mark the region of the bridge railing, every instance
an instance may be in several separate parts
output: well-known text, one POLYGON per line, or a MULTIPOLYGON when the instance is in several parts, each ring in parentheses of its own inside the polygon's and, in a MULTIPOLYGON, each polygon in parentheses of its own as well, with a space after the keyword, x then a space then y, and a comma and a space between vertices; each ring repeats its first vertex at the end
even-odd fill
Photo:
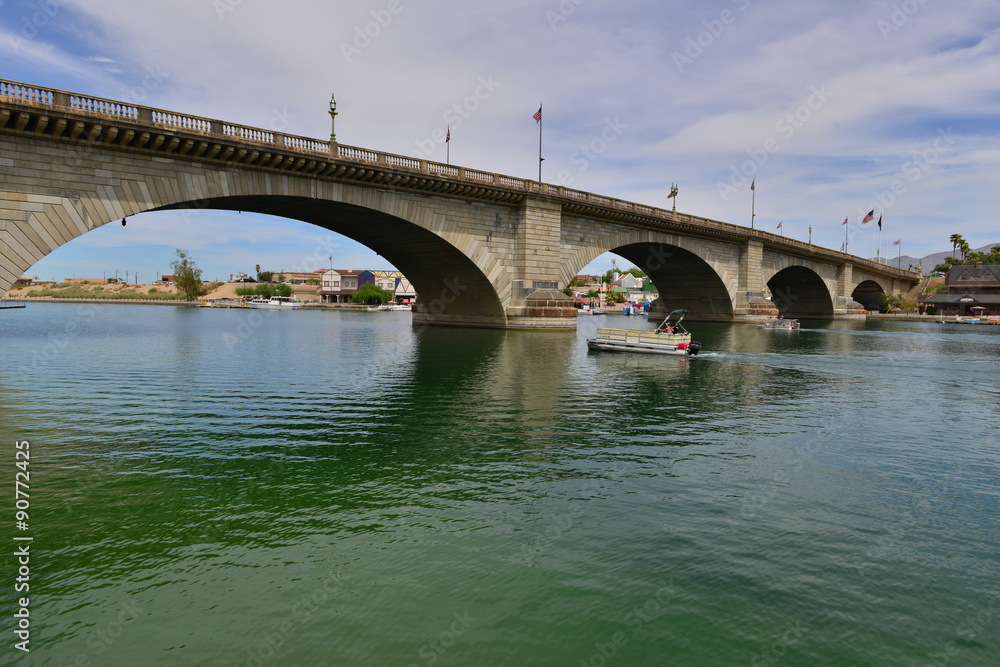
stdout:
POLYGON ((546 183, 383 152, 180 113, 0 79, 0 95, 23 104, 63 108, 80 113, 125 120, 164 129, 192 132, 289 151, 320 155, 332 159, 364 163, 414 171, 510 190, 559 198, 570 202, 587 204, 601 208, 628 212, 673 223, 680 223, 730 234, 754 237, 790 248, 797 248, 810 253, 821 252, 863 266, 895 271, 893 267, 759 230, 751 229, 741 226, 546 183))

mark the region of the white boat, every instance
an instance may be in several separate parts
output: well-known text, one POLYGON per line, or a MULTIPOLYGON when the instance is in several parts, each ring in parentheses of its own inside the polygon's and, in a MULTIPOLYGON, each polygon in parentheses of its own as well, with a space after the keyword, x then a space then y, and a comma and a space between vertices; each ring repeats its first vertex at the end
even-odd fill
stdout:
POLYGON ((598 307, 594 307, 590 304, 585 304, 579 308, 578 315, 603 315, 607 312, 605 309, 598 307))
POLYGON ((680 323, 688 312, 682 308, 669 313, 662 323, 653 331, 642 331, 633 329, 603 328, 598 329, 596 337, 587 341, 588 348, 592 350, 617 351, 682 356, 697 355, 701 348, 700 342, 691 341, 691 335, 680 323), (671 323, 671 317, 678 316, 676 320, 671 323))
POLYGON ((293 297, 275 296, 270 297, 256 297, 250 300, 246 305, 250 308, 261 309, 284 310, 294 310, 301 309, 303 304, 293 297))
POLYGON ((409 304, 383 304, 377 307, 368 308, 368 311, 374 312, 383 311, 411 311, 413 307, 409 304))
POLYGON ((772 317, 766 320, 761 326, 761 328, 768 329, 790 330, 799 329, 801 325, 797 319, 785 319, 781 317, 774 318, 772 317))

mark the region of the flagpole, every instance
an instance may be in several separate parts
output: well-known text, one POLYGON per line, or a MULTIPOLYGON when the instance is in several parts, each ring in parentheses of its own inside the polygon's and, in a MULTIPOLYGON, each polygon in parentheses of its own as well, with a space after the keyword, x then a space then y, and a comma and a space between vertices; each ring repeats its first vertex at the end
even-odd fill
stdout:
POLYGON ((450 124, 447 129, 446 142, 446 164, 450 166, 450 124))
POLYGON ((875 255, 875 228, 873 225, 872 244, 872 255, 875 255))
POLYGON ((755 180, 751 183, 752 199, 752 208, 751 225, 751 229, 754 229, 755 209, 755 180))
POLYGON ((883 246, 882 223, 884 215, 880 214, 879 223, 879 236, 877 257, 879 258, 879 263, 882 263, 881 250, 883 246))
POLYGON ((539 111, 539 157, 538 180, 540 185, 542 181, 542 163, 544 159, 542 156, 542 125, 543 121, 542 110, 542 105, 540 102, 539 111))
POLYGON ((897 263, 897 269, 901 269, 901 238, 897 244, 899 246, 898 250, 897 263))
MULTIPOLYGON (((844 224, 845 229, 845 233, 844 252, 848 254, 848 246, 849 228, 849 224, 844 224)), ((845 222, 846 220, 849 218, 845 218, 845 222)))

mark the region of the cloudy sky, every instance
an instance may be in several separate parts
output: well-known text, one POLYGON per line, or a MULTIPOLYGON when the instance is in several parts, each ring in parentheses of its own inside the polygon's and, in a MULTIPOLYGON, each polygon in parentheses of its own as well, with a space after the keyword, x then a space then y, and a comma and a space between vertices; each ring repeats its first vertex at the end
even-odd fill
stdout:
MULTIPOLYGON (((666 0, 497 0, 487 3, 452 0, 178 0, 0 0, 0 77, 317 138, 329 136, 328 102, 332 91, 338 100, 337 137, 344 144, 445 161, 444 128, 451 123, 451 163, 528 178, 537 177, 538 128, 531 115, 544 103, 544 181, 666 208, 670 183, 679 184, 678 210, 746 226, 751 224, 751 181, 756 181, 756 227, 806 240, 838 250, 849 233, 851 252, 871 256, 873 224, 859 224, 869 209, 884 217, 883 253, 896 257, 891 242, 901 238, 904 255, 919 256, 951 248, 947 237, 961 232, 973 247, 1000 241, 995 199, 1000 179, 1000 4, 995 0, 936 1, 666 0)), ((28 274, 57 279, 129 270, 145 281, 166 270, 175 248, 188 248, 209 279, 254 267, 290 268, 321 243, 339 268, 390 268, 374 250, 310 225, 273 218, 210 211, 187 217, 167 212, 135 216, 124 230, 117 223, 88 233, 39 262, 28 274)), ((610 254, 580 271, 610 268, 610 254)))

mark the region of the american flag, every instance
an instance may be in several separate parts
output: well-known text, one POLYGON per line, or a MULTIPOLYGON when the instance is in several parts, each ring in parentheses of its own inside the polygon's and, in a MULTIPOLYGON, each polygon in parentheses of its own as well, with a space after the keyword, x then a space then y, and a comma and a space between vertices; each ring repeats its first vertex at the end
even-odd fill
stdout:
POLYGON ((863 219, 861 224, 865 224, 873 220, 874 212, 874 210, 871 210, 863 219))
POLYGON ((892 245, 899 245, 901 242, 901 238, 900 240, 894 241, 892 245))
POLYGON ((540 122, 542 118, 542 106, 540 105, 539 109, 533 116, 533 118, 537 121, 535 122, 540 122))
POLYGON ((450 125, 449 125, 447 130, 446 139, 446 143, 449 143, 450 141, 450 125))
POLYGON ((754 179, 751 184, 750 190, 751 189, 753 192, 755 189, 755 179, 754 179))
POLYGON ((842 225, 847 225, 848 223, 848 218, 845 218, 844 223, 843 221, 842 225))
POLYGON ((783 224, 783 220, 782 222, 779 222, 778 226, 777 224, 777 229, 781 229, 783 224))

